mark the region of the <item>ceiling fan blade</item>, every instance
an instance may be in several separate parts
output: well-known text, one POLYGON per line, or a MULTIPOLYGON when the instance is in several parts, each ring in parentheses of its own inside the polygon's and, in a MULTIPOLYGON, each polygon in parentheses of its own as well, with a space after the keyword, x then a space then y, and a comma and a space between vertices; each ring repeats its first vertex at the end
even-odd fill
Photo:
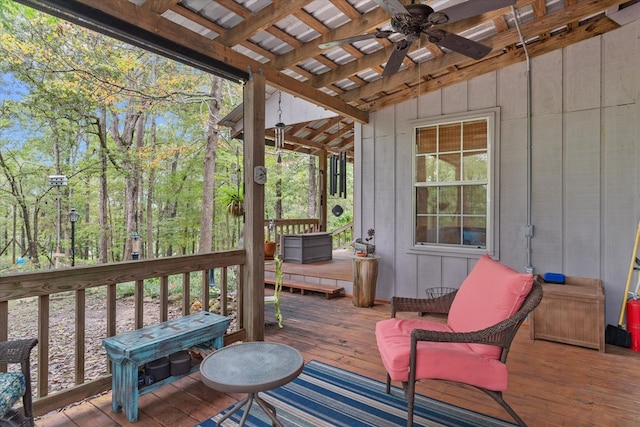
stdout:
POLYGON ((398 0, 374 0, 378 5, 389 13, 392 17, 399 14, 409 14, 409 13, 402 3, 398 0))
MULTIPOLYGON (((439 10, 438 13, 444 13, 448 18, 447 24, 482 14, 486 12, 514 5, 516 0, 470 0, 463 3, 458 4, 445 9, 439 10)), ((434 25, 439 23, 434 21, 434 25)))
POLYGON ((321 49, 326 49, 334 47, 340 45, 345 44, 376 38, 388 38, 394 31, 386 30, 384 31, 379 31, 372 33, 365 34, 351 37, 339 40, 331 41, 319 44, 318 47, 321 49))
POLYGON ((389 58, 387 62, 383 71, 382 76, 389 76, 395 74, 400 68, 408 52, 412 42, 406 40, 402 40, 397 42, 392 53, 389 58))
POLYGON ((477 60, 485 56, 491 52, 492 48, 461 36, 439 29, 428 31, 428 40, 433 43, 477 60))

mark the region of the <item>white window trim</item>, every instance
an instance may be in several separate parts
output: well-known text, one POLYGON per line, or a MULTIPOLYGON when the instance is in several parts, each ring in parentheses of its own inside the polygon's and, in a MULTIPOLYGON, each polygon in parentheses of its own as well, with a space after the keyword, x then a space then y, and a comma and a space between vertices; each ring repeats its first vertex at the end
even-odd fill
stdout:
POLYGON ((500 107, 485 109, 409 121, 408 123, 411 127, 412 155, 411 161, 412 167, 412 172, 410 185, 412 193, 412 206, 406 217, 412 225, 409 238, 410 246, 407 253, 454 256, 458 255, 462 257, 477 256, 487 253, 495 259, 499 259, 499 202, 500 140, 500 107), (488 176, 487 200, 488 202, 486 244, 485 248, 423 244, 415 245, 416 225, 416 199, 415 192, 416 160, 416 129, 423 127, 459 122, 475 119, 487 119, 488 133, 487 149, 489 162, 488 176))

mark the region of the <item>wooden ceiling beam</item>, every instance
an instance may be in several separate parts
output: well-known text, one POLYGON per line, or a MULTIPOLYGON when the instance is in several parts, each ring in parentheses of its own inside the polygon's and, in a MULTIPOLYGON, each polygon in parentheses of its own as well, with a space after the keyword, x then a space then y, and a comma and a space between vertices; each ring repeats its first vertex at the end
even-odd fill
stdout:
POLYGON ((247 40, 248 41, 243 41, 238 44, 247 49, 256 53, 266 58, 271 62, 275 60, 277 56, 272 52, 265 49, 259 45, 251 42, 247 40))
MULTIPOLYGON (((569 29, 574 29, 578 26, 578 22, 576 21, 572 21, 574 22, 569 22, 568 25, 569 29)), ((565 6, 571 6, 576 4, 577 2, 577 0, 565 0, 565 6)))
POLYGON ((306 25, 321 34, 327 33, 329 30, 325 25, 303 9, 301 9, 292 14, 294 16, 306 25))
MULTIPOLYGON (((395 45, 390 44, 371 54, 366 55, 361 58, 343 65, 332 73, 324 73, 313 79, 312 86, 318 88, 324 87, 331 83, 338 81, 367 69, 379 67, 387 61, 395 45)), ((508 10, 504 8, 498 10, 486 13, 482 15, 462 20, 452 24, 441 27, 452 33, 460 33, 483 22, 484 19, 496 19, 500 18, 504 20, 504 13, 508 10)), ((441 54, 434 54, 435 57, 442 56, 443 52, 439 47, 428 42, 425 37, 424 43, 413 43, 410 48, 409 53, 419 50, 422 47, 426 47, 431 51, 439 51, 441 54)), ((526 0, 527 3, 536 0, 526 0)), ((480 43, 486 43, 482 39, 480 43)), ((382 38, 379 42, 383 42, 382 38)))
POLYGON ((375 52, 340 66, 338 69, 315 76, 311 81, 311 85, 316 88, 324 87, 334 82, 342 80, 367 69, 376 67, 387 61, 395 46, 391 45, 375 52))
POLYGON ((343 13, 351 20, 355 19, 360 16, 360 14, 357 9, 356 9, 349 3, 345 0, 333 0, 332 3, 337 8, 343 13))
POLYGON ((323 52, 318 46, 321 43, 336 40, 340 40, 352 36, 366 33, 376 29, 390 19, 389 15, 383 9, 377 8, 373 10, 313 40, 304 44, 300 49, 281 55, 273 65, 276 69, 281 70, 305 60, 311 57, 315 57, 323 52))
MULTIPOLYGON (((439 78, 426 81, 390 96, 384 97, 367 104, 368 109, 373 112, 394 104, 458 83, 520 62, 526 60, 524 52, 521 48, 516 51, 511 51, 495 57, 491 61, 477 62, 454 73, 450 73, 439 78)), ((603 34, 619 27, 618 24, 609 19, 605 18, 566 33, 561 36, 553 36, 548 39, 538 41, 527 46, 531 57, 539 56, 593 37, 603 34)))
MULTIPOLYGON (((314 142, 316 141, 311 141, 305 138, 297 137, 289 134, 285 136, 285 140, 296 145, 300 145, 320 149, 324 149, 326 148, 325 144, 314 142)), ((275 136, 273 128, 266 130, 265 132, 267 135, 274 138, 275 136)))
MULTIPOLYGON (((378 78, 394 46, 386 39, 378 39, 382 47, 369 55, 349 43, 342 48, 349 57, 345 64, 337 64, 318 48, 319 43, 372 32, 389 22, 390 16, 383 8, 375 7, 363 14, 355 6, 353 0, 327 0, 332 12, 317 14, 325 5, 317 6, 313 0, 273 0, 264 8, 255 12, 236 0, 209 0, 235 16, 232 29, 210 21, 219 17, 206 17, 183 6, 180 0, 149 0, 134 3, 130 0, 64 0, 74 4, 83 4, 96 9, 95 16, 108 32, 112 29, 125 40, 130 33, 134 44, 147 45, 170 56, 175 52, 180 59, 179 46, 185 46, 183 61, 236 79, 245 78, 248 73, 262 73, 270 85, 356 121, 367 122, 368 115, 364 108, 377 109, 428 89, 475 77, 484 71, 508 62, 514 54, 518 59, 520 41, 517 31, 506 24, 511 21, 511 8, 507 7, 442 26, 447 31, 458 34, 466 30, 493 25, 499 34, 479 41, 492 47, 493 53, 478 61, 425 42, 413 44, 411 52, 423 47, 430 51, 429 59, 417 65, 407 56, 403 70, 389 77, 378 78), (289 15, 302 24, 293 31, 275 25, 289 15), (331 70, 314 76, 315 68, 300 68, 307 61, 322 64, 331 70), (291 50, 281 55, 275 54, 273 38, 291 46, 291 50), (320 36, 308 42, 301 39, 300 33, 308 34, 305 25, 320 36), (340 14, 339 22, 349 21, 337 28, 330 29, 332 14, 340 14), (269 33, 267 40, 259 45, 251 41, 253 35, 269 33), (175 22, 161 16, 168 11, 179 15, 175 22), (209 30, 215 37, 201 35, 203 27, 209 30), (114 26, 109 26, 108 16, 113 16, 114 26)), ((519 10, 533 10, 533 20, 522 24, 523 33, 531 49, 549 49, 557 44, 567 45, 563 38, 575 40, 580 36, 587 38, 598 29, 615 25, 602 12, 628 0, 564 0, 557 12, 549 13, 545 0, 517 0, 515 7, 519 10)), ((61 0, 38 0, 61 4, 61 0)), ((405 5, 412 0, 399 0, 405 5)), ((207 2, 195 2, 201 6, 207 2)))
POLYGON ((288 69, 304 77, 307 81, 313 77, 313 74, 300 66, 296 66, 295 68, 288 69))
POLYGON ((263 73, 270 85, 293 95, 362 123, 368 122, 368 113, 357 108, 335 97, 313 88, 306 84, 283 74, 274 69, 268 64, 262 64, 247 57, 223 45, 194 32, 186 30, 180 25, 142 8, 126 0, 79 0, 84 4, 125 22, 135 22, 138 27, 175 43, 187 46, 194 51, 219 61, 223 61, 228 65, 237 69, 253 72, 263 73))
MULTIPOLYGON (((179 5, 175 5, 172 9, 174 12, 179 14, 219 34, 225 33, 226 29, 216 23, 209 20, 203 16, 196 13, 179 5)), ((266 58, 270 61, 275 60, 276 56, 275 54, 265 49, 259 45, 248 40, 243 40, 238 44, 266 58)), ((249 11, 243 8, 247 13, 251 13, 249 11)), ((232 1, 231 1, 231 3, 238 4, 232 1)))
POLYGON ((161 14, 170 9, 178 4, 180 0, 147 0, 140 6, 142 7, 151 11, 151 12, 161 14))
POLYGON ((339 152, 343 152, 352 153, 354 145, 354 136, 351 136, 351 137, 343 139, 340 144, 339 146, 335 147, 335 149, 339 152))
MULTIPOLYGON (((547 14, 547 10, 545 0, 535 0, 532 5, 534 15, 537 19, 547 14)), ((546 31, 539 34, 540 39, 544 40, 550 37, 550 31, 546 31)))
POLYGON ((288 44, 294 48, 291 50, 296 50, 300 48, 303 44, 302 42, 284 31, 275 26, 271 26, 263 30, 272 35, 276 38, 288 44))
POLYGON ((225 33, 221 35, 218 41, 226 46, 234 46, 242 40, 247 39, 255 34, 272 26, 277 22, 310 3, 313 0, 273 0, 272 4, 262 9, 258 12, 252 15, 250 19, 245 19, 242 24, 239 24, 230 29, 225 33))
MULTIPOLYGON (((563 26, 567 21, 583 19, 608 7, 612 7, 624 2, 624 0, 588 0, 547 15, 536 20, 528 22, 521 26, 522 31, 526 38, 527 34, 539 34, 563 26)), ((346 102, 355 102, 386 90, 403 85, 406 81, 416 81, 419 77, 418 67, 399 72, 391 76, 371 82, 364 86, 343 93, 340 98, 346 102)), ((420 70, 421 74, 436 74, 440 71, 445 70, 452 65, 457 65, 472 62, 467 56, 452 52, 421 64, 420 70)), ((512 28, 482 41, 482 43, 491 46, 494 51, 519 42, 519 37, 516 29, 512 28)), ((494 59, 484 59, 476 62, 488 62, 494 59)))
POLYGON ((218 24, 209 20, 200 14, 196 13, 191 10, 184 7, 179 4, 172 6, 171 9, 172 11, 198 24, 219 34, 225 33, 226 29, 218 24))
MULTIPOLYGON (((306 128, 309 122, 303 122, 296 124, 292 125, 287 133, 291 135, 291 136, 295 136, 298 137, 296 134, 300 131, 306 128)), ((286 133, 285 135, 285 139, 286 139, 288 135, 286 133)))
POLYGON ((328 121, 316 129, 309 128, 310 133, 307 137, 308 139, 315 140, 319 136, 326 133, 325 132, 329 129, 335 126, 338 122, 341 117, 331 118, 326 120, 328 121))
POLYGON ((232 0, 216 0, 218 4, 239 16, 246 20, 251 14, 251 11, 246 8, 242 5, 232 0))

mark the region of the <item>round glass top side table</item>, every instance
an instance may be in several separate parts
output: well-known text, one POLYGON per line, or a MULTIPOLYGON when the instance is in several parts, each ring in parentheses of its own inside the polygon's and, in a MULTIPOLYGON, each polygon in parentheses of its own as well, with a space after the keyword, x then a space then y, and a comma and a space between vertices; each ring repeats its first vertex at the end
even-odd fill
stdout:
POLYGON ((205 358, 200 365, 200 373, 201 379, 206 386, 219 391, 237 393, 247 393, 247 397, 240 401, 226 414, 217 422, 216 426, 221 426, 223 422, 239 409, 246 405, 239 427, 244 425, 252 405, 255 400, 273 422, 274 426, 283 427, 276 417, 276 409, 259 397, 258 393, 279 387, 288 383, 296 378, 302 371, 304 364, 304 359, 300 352, 292 347, 283 344, 262 342, 247 342, 228 346, 216 351, 205 358))

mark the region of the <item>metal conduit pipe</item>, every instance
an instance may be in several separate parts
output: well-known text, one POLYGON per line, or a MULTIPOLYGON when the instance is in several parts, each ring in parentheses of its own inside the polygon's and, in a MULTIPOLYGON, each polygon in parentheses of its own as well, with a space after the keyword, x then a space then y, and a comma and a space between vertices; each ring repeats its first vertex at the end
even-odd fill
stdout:
POLYGON ((529 273, 533 273, 533 268, 531 260, 532 250, 531 244, 533 235, 532 212, 532 98, 532 87, 531 64, 529 53, 520 26, 518 13, 513 5, 511 7, 517 31, 525 53, 527 78, 527 132, 526 136, 527 140, 526 179, 527 184, 526 201, 527 206, 525 236, 527 240, 527 263, 524 270, 529 273))

